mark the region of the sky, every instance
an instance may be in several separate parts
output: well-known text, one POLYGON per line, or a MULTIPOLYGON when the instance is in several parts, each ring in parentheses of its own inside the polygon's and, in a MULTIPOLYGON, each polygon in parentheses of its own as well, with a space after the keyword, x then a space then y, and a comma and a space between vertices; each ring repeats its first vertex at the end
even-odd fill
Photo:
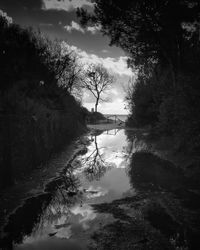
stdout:
MULTIPOLYGON (((108 93, 108 102, 100 103, 97 110, 105 114, 127 114, 128 110, 123 108, 127 105, 125 105, 125 90, 129 79, 134 76, 132 70, 128 69, 126 63, 127 57, 121 49, 114 46, 109 46, 109 38, 102 35, 98 27, 86 27, 84 30, 80 25, 80 23, 76 16, 76 8, 81 7, 85 8, 89 11, 93 12, 93 5, 90 0, 0 0, 0 9, 13 19, 14 22, 24 27, 28 27, 31 26, 37 29, 39 28, 45 35, 51 39, 56 39, 60 41, 68 48, 74 51, 79 55, 81 62, 88 64, 92 63, 95 64, 102 64, 116 78, 108 93)), ((94 99, 89 92, 84 92, 82 101, 84 106, 90 110, 94 105, 94 99)))

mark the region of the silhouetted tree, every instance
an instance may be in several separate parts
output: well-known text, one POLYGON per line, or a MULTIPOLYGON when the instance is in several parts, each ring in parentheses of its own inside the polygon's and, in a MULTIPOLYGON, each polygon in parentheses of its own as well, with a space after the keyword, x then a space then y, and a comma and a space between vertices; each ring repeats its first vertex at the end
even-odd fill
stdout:
POLYGON ((97 112, 97 108, 100 101, 104 101, 106 100, 102 99, 102 95, 111 85, 113 83, 114 77, 110 74, 108 72, 102 65, 90 65, 87 69, 84 76, 84 79, 82 79, 82 84, 83 88, 85 88, 90 91, 95 98, 96 99, 95 106, 95 112, 97 112))

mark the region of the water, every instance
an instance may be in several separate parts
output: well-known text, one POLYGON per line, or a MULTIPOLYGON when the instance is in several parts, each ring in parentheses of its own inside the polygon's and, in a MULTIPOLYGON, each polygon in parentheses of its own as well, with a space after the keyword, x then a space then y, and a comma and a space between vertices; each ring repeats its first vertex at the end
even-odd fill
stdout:
POLYGON ((135 131, 115 130, 101 132, 97 131, 91 135, 87 136, 86 150, 71 160, 60 175, 48 183, 45 187, 44 193, 38 196, 27 199, 22 206, 11 215, 4 229, 5 236, 3 240, 4 249, 27 250, 67 250, 96 249, 100 250, 113 249, 119 250, 130 249, 175 249, 188 250, 196 249, 200 235, 200 201, 200 196, 193 183, 189 183, 184 174, 170 162, 159 158, 146 143, 143 137, 135 131))
POLYGON ((11 218, 6 230, 9 231, 17 230, 12 233, 10 241, 12 240, 13 249, 56 249, 87 249, 92 233, 100 227, 114 220, 113 215, 98 213, 93 209, 92 204, 97 204, 112 201, 127 196, 133 195, 135 191, 131 188, 129 178, 126 172, 128 161, 126 153, 126 149, 128 145, 124 130, 111 130, 98 135, 92 135, 88 137, 87 154, 78 156, 72 163, 71 169, 67 169, 62 177, 57 179, 46 188, 47 193, 40 197, 29 199, 23 207, 17 211, 15 215, 11 218))

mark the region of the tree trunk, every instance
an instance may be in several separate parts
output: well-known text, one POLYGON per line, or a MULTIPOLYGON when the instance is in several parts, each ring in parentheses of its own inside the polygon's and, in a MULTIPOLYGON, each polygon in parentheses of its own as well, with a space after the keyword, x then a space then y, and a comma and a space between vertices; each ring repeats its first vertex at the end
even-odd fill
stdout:
POLYGON ((97 112, 98 102, 99 104, 99 98, 96 99, 95 108, 95 112, 97 112))

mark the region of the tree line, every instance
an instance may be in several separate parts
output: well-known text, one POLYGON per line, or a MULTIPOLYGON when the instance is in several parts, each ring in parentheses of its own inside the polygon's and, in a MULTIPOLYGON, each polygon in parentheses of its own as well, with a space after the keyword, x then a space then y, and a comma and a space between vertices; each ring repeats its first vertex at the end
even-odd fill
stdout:
POLYGON ((182 148, 191 152, 198 152, 200 145, 199 129, 200 127, 200 116, 199 112, 200 100, 200 91, 199 87, 200 75, 200 2, 196 0, 154 0, 150 1, 142 0, 95 0, 94 3, 94 13, 89 13, 83 9, 78 9, 77 14, 80 19, 83 26, 90 25, 99 25, 103 34, 110 37, 110 45, 114 45, 118 46, 124 50, 129 58, 128 65, 137 75, 136 82, 129 84, 127 99, 131 113, 128 120, 128 126, 142 126, 151 125, 156 133, 171 135, 176 139, 178 148, 182 148))

